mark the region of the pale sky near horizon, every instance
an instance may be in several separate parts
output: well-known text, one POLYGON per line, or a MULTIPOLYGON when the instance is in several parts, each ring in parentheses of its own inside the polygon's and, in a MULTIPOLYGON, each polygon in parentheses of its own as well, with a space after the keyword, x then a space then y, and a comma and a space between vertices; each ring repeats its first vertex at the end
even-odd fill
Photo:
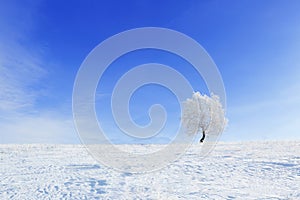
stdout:
MULTIPOLYGON (((14 0, 0 2, 0 143, 79 143, 78 137, 74 126, 72 112, 72 90, 77 71, 84 59, 92 49, 105 39, 125 30, 142 27, 162 27, 172 29, 188 35, 203 46, 217 65, 224 81, 227 99, 226 115, 229 120, 228 126, 221 137, 221 141, 268 140, 300 140, 300 134, 300 6, 300 1, 248 1, 244 0, 220 1, 149 1, 71 1, 55 1, 31 0, 19 1, 14 0)), ((141 126, 148 123, 147 110, 151 104, 161 101, 169 113, 169 121, 171 125, 167 125, 169 131, 175 130, 172 123, 178 122, 179 116, 175 98, 167 91, 156 86, 152 86, 135 94, 132 103, 138 105, 132 107, 133 117, 141 126)), ((127 56, 123 62, 131 65, 151 62, 163 62, 181 70, 193 83, 196 90, 207 94, 207 90, 201 78, 197 78, 191 69, 182 67, 181 60, 163 52, 148 50, 127 56)), ((104 78, 104 87, 97 88, 101 98, 109 97, 111 85, 117 77, 122 75, 125 69, 119 70, 117 61, 104 78)), ((108 130, 114 131, 108 127, 113 123, 107 119, 108 130)), ((108 112, 108 108, 99 112, 108 112)))

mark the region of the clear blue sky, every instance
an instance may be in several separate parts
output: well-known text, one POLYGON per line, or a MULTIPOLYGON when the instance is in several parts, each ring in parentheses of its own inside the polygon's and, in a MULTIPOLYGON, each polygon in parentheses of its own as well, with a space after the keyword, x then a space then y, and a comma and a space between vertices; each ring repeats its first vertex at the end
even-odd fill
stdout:
MULTIPOLYGON (((224 81, 227 97, 227 117, 230 123, 220 139, 226 141, 280 139, 300 139, 300 1, 248 1, 244 0, 216 1, 112 1, 52 1, 32 0, 0 2, 0 143, 77 143, 78 139, 72 119, 72 90, 77 71, 85 57, 94 47, 107 38, 122 31, 134 28, 152 26, 170 28, 181 32, 193 38, 205 48, 218 66, 224 81)), ((139 106, 133 108, 133 118, 142 125, 147 124, 147 110, 149 105, 160 101, 167 106, 171 123, 178 121, 177 103, 167 105, 176 99, 167 91, 154 85, 135 94, 133 102, 139 106), (145 91, 156 91, 161 97, 150 95, 145 91)), ((160 62, 179 68, 183 61, 171 55, 157 51, 143 51, 124 58, 126 63, 139 64, 151 61, 160 62)), ((103 88, 98 88, 100 94, 108 93, 115 78, 123 72, 115 63, 105 77, 106 83, 103 88)), ((193 80, 195 89, 207 94, 207 90, 201 78, 196 78, 194 72, 186 67, 181 72, 193 80)), ((171 131, 175 128, 171 125, 166 130, 171 131)), ((107 130, 110 123, 107 117, 107 130)))

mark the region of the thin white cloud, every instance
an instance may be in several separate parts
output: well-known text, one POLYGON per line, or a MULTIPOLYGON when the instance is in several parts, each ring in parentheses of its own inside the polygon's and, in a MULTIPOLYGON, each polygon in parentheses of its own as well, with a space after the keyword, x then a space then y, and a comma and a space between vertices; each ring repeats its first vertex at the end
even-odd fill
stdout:
POLYGON ((41 61, 37 59, 37 58, 27 54, 25 48, 17 44, 13 45, 14 50, 8 51, 0 47, 0 54, 1 52, 0 61, 0 111, 7 111, 16 110, 33 105, 39 94, 41 88, 34 88, 34 86, 39 84, 42 80, 46 73, 46 70, 43 69, 41 65, 41 61))
POLYGON ((24 2, 20 4, 14 1, 9 1, 1 6, 0 20, 1 30, 5 30, 1 33, 0 40, 0 112, 13 111, 26 107, 32 106, 39 95, 39 92, 35 86, 41 84, 42 78, 46 75, 46 71, 42 65, 42 61, 40 57, 31 46, 27 45, 30 38, 30 30, 32 30, 34 25, 33 14, 37 7, 37 1, 24 2))
POLYGON ((46 98, 44 83, 47 77, 48 73, 45 67, 45 63, 42 57, 39 53, 41 50, 33 46, 31 34, 35 27, 34 14, 37 8, 37 1, 21 2, 8 1, 5 5, 1 5, 0 10, 0 25, 1 29, 0 42, 0 143, 78 143, 78 141, 72 120, 72 116, 61 112, 61 108, 51 108, 51 110, 38 106, 37 101, 41 98, 46 98))

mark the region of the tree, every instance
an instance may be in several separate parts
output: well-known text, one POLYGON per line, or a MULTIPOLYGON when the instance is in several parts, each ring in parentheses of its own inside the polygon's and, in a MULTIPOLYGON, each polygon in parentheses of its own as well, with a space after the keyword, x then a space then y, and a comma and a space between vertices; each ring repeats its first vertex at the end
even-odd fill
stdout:
POLYGON ((184 103, 183 108, 182 123, 186 130, 189 135, 197 134, 202 130, 202 137, 199 142, 203 142, 205 138, 206 134, 217 134, 221 133, 224 129, 227 123, 227 119, 225 117, 225 113, 223 109, 218 96, 212 94, 211 97, 206 95, 202 95, 198 92, 195 92, 190 100, 189 97, 184 103))

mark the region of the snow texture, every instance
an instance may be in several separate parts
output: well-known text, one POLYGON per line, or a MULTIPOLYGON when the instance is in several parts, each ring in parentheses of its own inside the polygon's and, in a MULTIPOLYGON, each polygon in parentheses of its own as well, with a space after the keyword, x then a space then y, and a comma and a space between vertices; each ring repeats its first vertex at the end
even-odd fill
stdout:
MULTIPOLYGON (((255 142, 233 143, 219 143, 211 154, 204 159, 198 156, 201 146, 197 145, 192 146, 183 157, 161 170, 144 174, 134 174, 115 171, 96 162, 87 152, 83 146, 79 145, 0 145, 0 172, 1 176, 0 187, 0 199, 123 199, 300 199, 300 141, 291 141, 289 142, 255 142)), ((144 145, 127 145, 127 148, 136 149, 140 148, 147 149, 144 145)))

